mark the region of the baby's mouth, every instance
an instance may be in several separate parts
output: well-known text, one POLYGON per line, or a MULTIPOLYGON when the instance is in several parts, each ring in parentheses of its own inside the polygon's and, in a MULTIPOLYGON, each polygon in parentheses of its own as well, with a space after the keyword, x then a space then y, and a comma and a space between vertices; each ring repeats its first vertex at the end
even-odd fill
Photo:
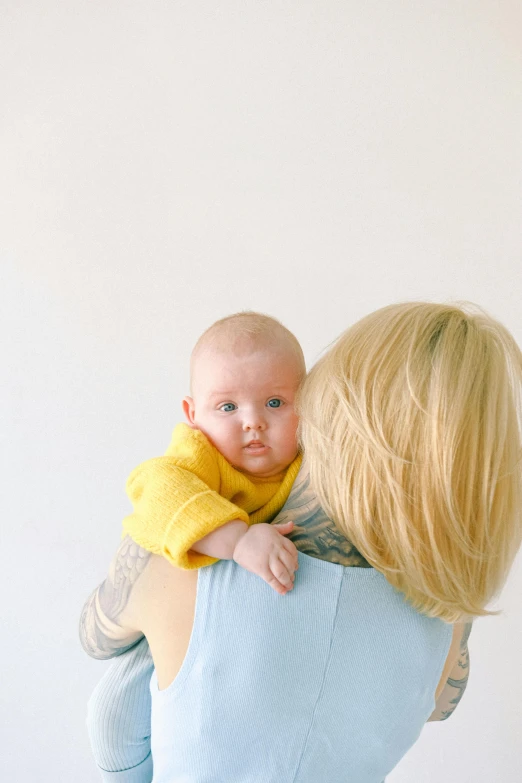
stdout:
POLYGON ((254 440, 249 442, 244 448, 250 452, 259 453, 263 452, 269 448, 262 442, 258 440, 254 440))

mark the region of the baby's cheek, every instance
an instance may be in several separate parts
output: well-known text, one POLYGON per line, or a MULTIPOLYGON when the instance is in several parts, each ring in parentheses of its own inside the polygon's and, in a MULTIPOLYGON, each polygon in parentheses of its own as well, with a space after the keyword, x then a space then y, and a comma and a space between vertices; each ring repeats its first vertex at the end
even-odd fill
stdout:
POLYGON ((297 439, 297 430, 299 421, 297 415, 294 414, 288 424, 287 429, 287 437, 290 439, 297 439))

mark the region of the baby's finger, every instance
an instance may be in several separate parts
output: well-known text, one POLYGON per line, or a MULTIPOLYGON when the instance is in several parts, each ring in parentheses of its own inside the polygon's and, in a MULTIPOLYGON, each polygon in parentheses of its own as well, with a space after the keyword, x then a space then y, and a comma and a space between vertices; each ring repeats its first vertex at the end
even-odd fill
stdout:
POLYGON ((285 587, 290 590, 293 586, 293 568, 289 571, 283 562, 282 562, 278 556, 270 561, 270 569, 274 577, 285 587))
POLYGON ((294 526, 294 522, 291 520, 287 520, 287 521, 274 524, 273 527, 283 536, 284 536, 291 532, 294 526))
POLYGON ((282 563, 290 575, 293 583, 295 577, 294 573, 296 569, 296 559, 293 554, 289 552, 283 548, 279 553, 279 558, 282 563))
POLYGON ((282 584, 279 581, 273 574, 269 574, 271 575, 265 579, 268 585, 272 587, 277 593, 281 595, 285 595, 289 590, 282 584))
POLYGON ((293 571, 297 570, 299 566, 298 557, 298 551, 294 544, 289 540, 285 538, 282 541, 284 551, 288 552, 292 556, 294 565, 293 566, 293 571))
POLYGON ((282 595, 286 594, 288 592, 288 588, 283 585, 276 577, 272 571, 271 564, 269 560, 267 564, 256 571, 257 575, 259 576, 270 586, 278 593, 282 595))

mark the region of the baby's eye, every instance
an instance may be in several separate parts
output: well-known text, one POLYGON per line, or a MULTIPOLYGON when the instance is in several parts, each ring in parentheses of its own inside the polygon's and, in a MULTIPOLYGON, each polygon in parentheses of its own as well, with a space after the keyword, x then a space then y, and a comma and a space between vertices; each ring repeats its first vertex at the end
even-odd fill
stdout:
POLYGON ((221 405, 219 409, 220 410, 224 412, 230 412, 237 409, 236 405, 232 403, 226 403, 222 405, 221 405))
POLYGON ((282 406, 283 405, 283 401, 278 398, 271 398, 267 403, 267 407, 274 408, 278 408, 282 406))

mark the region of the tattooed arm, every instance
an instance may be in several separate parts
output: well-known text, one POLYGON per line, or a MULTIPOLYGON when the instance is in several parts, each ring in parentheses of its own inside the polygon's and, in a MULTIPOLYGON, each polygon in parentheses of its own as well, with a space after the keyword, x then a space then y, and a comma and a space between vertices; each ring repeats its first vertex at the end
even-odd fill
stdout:
POLYGON ((449 674, 447 681, 437 699, 435 708, 428 721, 440 721, 447 720, 453 713, 457 707, 462 697, 467 686, 469 674, 469 660, 468 641, 472 626, 472 622, 467 622, 464 626, 464 631, 461 639, 457 658, 449 674))
POLYGON ((130 537, 126 536, 121 543, 111 564, 108 576, 91 595, 84 606, 80 620, 80 639, 83 647, 87 654, 97 659, 107 659, 121 654, 138 642, 144 635, 140 632, 126 626, 127 617, 126 612, 131 594, 137 581, 147 566, 152 555, 134 543, 130 537))

